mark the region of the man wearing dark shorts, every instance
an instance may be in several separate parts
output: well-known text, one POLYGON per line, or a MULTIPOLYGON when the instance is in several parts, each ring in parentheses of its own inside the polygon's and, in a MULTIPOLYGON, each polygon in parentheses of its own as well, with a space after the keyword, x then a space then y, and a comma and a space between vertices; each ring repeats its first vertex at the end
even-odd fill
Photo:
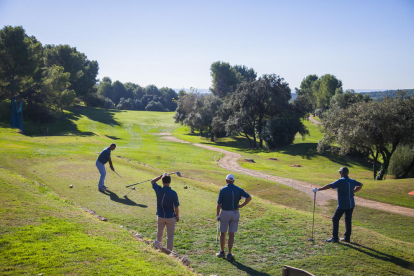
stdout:
POLYGON ((156 194, 157 200, 157 241, 156 245, 162 247, 165 227, 167 228, 167 250, 168 248, 171 252, 173 248, 174 233, 175 229, 175 223, 179 221, 179 204, 178 197, 177 193, 170 188, 171 178, 167 173, 155 178, 151 181, 152 186, 156 194), (156 182, 162 178, 163 187, 159 186, 156 182))
POLYGON ((235 178, 232 174, 228 174, 226 178, 227 185, 221 189, 219 195, 217 203, 216 216, 217 221, 220 221, 220 241, 221 251, 215 255, 222 258, 226 256, 224 251, 226 240, 226 232, 228 231, 229 234, 227 259, 230 260, 234 258, 234 255, 231 253, 234 242, 234 235, 238 228, 238 224, 240 215, 239 212, 239 208, 241 208, 248 204, 251 200, 251 196, 241 188, 234 185, 235 178), (243 203, 239 205, 241 198, 245 199, 243 203))
POLYGON ((111 160, 111 151, 115 150, 117 144, 113 143, 111 145, 103 150, 98 157, 96 161, 96 165, 100 174, 100 178, 98 184, 98 190, 101 192, 105 192, 105 190, 109 187, 105 187, 104 182, 106 174, 105 166, 104 166, 108 161, 110 166, 111 170, 115 171, 111 160))
POLYGON ((333 223, 333 227, 332 238, 326 240, 326 242, 331 242, 335 243, 339 241, 338 229, 339 227, 339 222, 343 214, 345 214, 345 221, 346 231, 343 238, 340 239, 341 241, 350 242, 350 238, 352 230, 352 216, 353 210, 355 206, 354 197, 354 193, 358 191, 362 188, 363 184, 359 182, 348 177, 349 171, 348 167, 341 167, 339 171, 341 178, 330 184, 324 186, 320 188, 315 188, 313 191, 315 192, 328 189, 337 189, 338 205, 334 215, 332 218, 333 223))

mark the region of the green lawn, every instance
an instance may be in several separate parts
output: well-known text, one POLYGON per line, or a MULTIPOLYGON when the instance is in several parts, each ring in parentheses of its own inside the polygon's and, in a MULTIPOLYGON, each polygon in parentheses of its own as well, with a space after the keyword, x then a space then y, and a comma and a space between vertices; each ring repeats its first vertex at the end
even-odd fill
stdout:
POLYGON ((397 180, 389 178, 382 181, 373 181, 372 164, 353 158, 348 158, 327 153, 322 154, 318 154, 316 149, 318 141, 323 137, 317 126, 309 121, 303 121, 310 132, 310 136, 306 136, 305 141, 298 135, 293 145, 287 146, 276 150, 254 149, 249 148, 245 138, 239 137, 229 137, 218 139, 218 142, 210 142, 210 138, 200 137, 198 133, 190 135, 188 127, 182 127, 175 130, 174 135, 181 139, 195 143, 203 143, 239 153, 245 158, 255 159, 255 163, 247 162, 238 162, 242 167, 261 171, 267 174, 291 178, 312 183, 322 186, 330 183, 339 178, 338 169, 343 166, 347 166, 350 170, 350 177, 356 179, 364 184, 364 188, 358 193, 358 196, 369 199, 406 207, 414 208, 414 197, 407 193, 414 190, 413 179, 405 179, 397 180), (268 159, 277 157, 277 161, 268 159))
MULTIPOLYGON (((185 129, 173 123, 172 113, 145 112, 80 108, 68 110, 66 118, 48 127, 48 135, 38 135, 35 127, 27 125, 23 136, 4 124, 0 127, 1 166, 7 167, 7 171, 0 169, 0 190, 6 199, 0 203, 2 215, 0 227, 0 266, 3 274, 15 275, 25 271, 29 274, 69 274, 68 269, 73 266, 72 274, 90 274, 93 270, 105 274, 158 275, 191 273, 174 260, 154 251, 147 245, 135 242, 125 229, 141 233, 147 239, 156 239, 155 195, 149 182, 138 185, 135 191, 125 188, 125 182, 108 169, 106 184, 110 191, 104 194, 97 191, 98 172, 94 164, 98 152, 114 141, 119 146, 112 154, 115 169, 129 184, 153 178, 163 172, 180 171, 185 177, 172 176, 172 186, 178 193, 180 201, 180 221, 177 225, 174 247, 178 254, 188 257, 194 270, 205 275, 280 275, 282 265, 290 265, 305 269, 316 274, 334 275, 381 274, 414 275, 414 219, 356 207, 353 244, 325 244, 324 239, 330 236, 332 205, 325 208, 318 207, 315 219, 315 244, 307 241, 311 234, 313 202, 307 195, 285 186, 236 174, 237 184, 253 195, 253 202, 241 211, 242 217, 234 248, 236 262, 228 262, 214 257, 218 249, 214 246, 216 234, 215 209, 218 192, 228 172, 217 165, 214 159, 218 153, 190 145, 163 140, 158 133, 172 132, 178 137, 199 142, 201 138, 185 134, 185 129), (107 218, 108 222, 101 222, 80 211, 77 206, 88 208, 107 218), (43 184, 47 188, 38 188, 33 181, 43 184), (15 252, 27 252, 24 258, 15 252), (30 254, 39 254, 33 259, 30 254)), ((244 150, 236 146, 237 142, 230 141, 231 149, 265 160, 266 152, 244 150)), ((219 146, 225 147, 223 141, 219 146)))

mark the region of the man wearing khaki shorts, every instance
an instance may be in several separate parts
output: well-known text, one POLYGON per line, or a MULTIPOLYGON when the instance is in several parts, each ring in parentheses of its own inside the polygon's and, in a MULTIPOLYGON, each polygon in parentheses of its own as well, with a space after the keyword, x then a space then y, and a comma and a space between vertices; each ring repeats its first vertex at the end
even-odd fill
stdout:
POLYGON ((223 187, 220 191, 217 204, 217 213, 216 217, 217 221, 220 221, 220 241, 221 251, 215 255, 222 258, 225 257, 224 249, 226 241, 226 232, 228 231, 229 234, 227 260, 232 260, 235 256, 231 253, 234 242, 234 235, 238 228, 238 224, 240 215, 239 212, 239 208, 241 208, 248 204, 251 200, 251 196, 241 188, 234 185, 235 178, 232 174, 228 174, 226 178, 227 185, 223 187), (239 205, 241 198, 245 199, 243 203, 239 205))

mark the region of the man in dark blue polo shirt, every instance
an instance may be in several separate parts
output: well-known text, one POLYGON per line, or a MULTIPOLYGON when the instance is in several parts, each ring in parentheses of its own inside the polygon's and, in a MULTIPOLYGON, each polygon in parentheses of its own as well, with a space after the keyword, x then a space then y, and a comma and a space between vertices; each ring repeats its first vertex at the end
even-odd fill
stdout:
POLYGON ((98 190, 104 193, 107 188, 104 184, 104 182, 106 174, 105 166, 104 166, 108 161, 110 166, 111 170, 115 171, 111 160, 111 151, 115 150, 117 144, 113 143, 111 145, 103 150, 98 157, 96 161, 96 165, 100 174, 100 178, 98 184, 98 190))
POLYGON ((339 171, 341 178, 330 184, 324 186, 320 188, 315 188, 313 191, 315 192, 332 188, 333 189, 337 189, 338 205, 334 215, 332 218, 333 223, 333 227, 332 238, 325 240, 328 242, 338 242, 339 238, 338 231, 340 219, 345 212, 345 219, 346 231, 343 238, 341 238, 341 241, 350 242, 350 238, 352 230, 352 216, 353 210, 355 206, 354 197, 354 193, 358 191, 362 188, 363 184, 359 182, 348 177, 349 171, 348 167, 341 167, 339 171))
POLYGON ((151 182, 152 186, 156 194, 157 200, 157 242, 161 247, 163 243, 164 231, 166 226, 167 230, 167 250, 168 248, 171 252, 173 248, 174 233, 175 229, 175 223, 179 221, 179 205, 178 196, 176 192, 171 189, 170 185, 171 181, 171 177, 166 173, 155 178, 151 182), (159 186, 156 182, 162 178, 163 187, 159 186))
POLYGON ((225 255, 224 251, 226 240, 226 233, 228 229, 229 234, 228 245, 228 250, 227 259, 230 260, 234 258, 234 255, 231 253, 234 242, 234 235, 238 228, 238 224, 240 216, 239 212, 239 208, 241 208, 248 204, 251 200, 251 196, 241 188, 234 185, 235 178, 232 174, 228 174, 226 178, 227 185, 223 187, 220 191, 217 203, 216 215, 216 219, 220 222, 220 241, 221 251, 215 255, 218 257, 224 257, 225 255), (243 203, 239 205, 241 198, 245 199, 243 203))

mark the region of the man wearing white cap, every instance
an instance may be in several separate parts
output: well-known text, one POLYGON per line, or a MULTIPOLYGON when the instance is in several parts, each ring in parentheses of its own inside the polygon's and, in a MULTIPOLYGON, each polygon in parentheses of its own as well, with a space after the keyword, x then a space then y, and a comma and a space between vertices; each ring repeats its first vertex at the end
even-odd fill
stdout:
POLYGON ((229 233, 228 246, 228 250, 227 259, 230 260, 234 258, 234 255, 231 253, 234 242, 234 233, 237 232, 239 219, 240 215, 239 212, 239 208, 241 208, 248 204, 251 200, 251 196, 247 193, 241 188, 234 185, 235 178, 232 174, 228 174, 226 178, 227 185, 223 187, 220 191, 217 204, 217 210, 216 217, 217 221, 220 221, 220 241, 221 251, 215 255, 222 258, 225 257, 224 249, 226 241, 226 235, 227 229, 229 233), (241 198, 245 199, 243 203, 239 205, 241 198))

